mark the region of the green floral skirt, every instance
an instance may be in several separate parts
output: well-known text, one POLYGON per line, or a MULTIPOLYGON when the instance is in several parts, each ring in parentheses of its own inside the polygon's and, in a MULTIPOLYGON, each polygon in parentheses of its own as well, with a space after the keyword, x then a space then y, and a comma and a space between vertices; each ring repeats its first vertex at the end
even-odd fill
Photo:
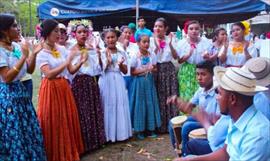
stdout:
POLYGON ((197 90, 199 86, 196 77, 196 65, 194 64, 190 64, 186 62, 181 66, 181 67, 178 72, 178 76, 179 88, 179 92, 180 96, 183 100, 188 101, 192 98, 194 94, 197 90))

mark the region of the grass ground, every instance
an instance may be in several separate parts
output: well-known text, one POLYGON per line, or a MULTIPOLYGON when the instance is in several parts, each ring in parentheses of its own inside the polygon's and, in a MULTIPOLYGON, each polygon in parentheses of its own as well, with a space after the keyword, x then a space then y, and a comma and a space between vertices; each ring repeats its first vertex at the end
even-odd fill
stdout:
MULTIPOLYGON (((147 138, 143 140, 138 140, 133 138, 127 141, 115 143, 109 143, 105 145, 101 148, 97 150, 90 153, 85 154, 81 157, 81 161, 170 161, 176 156, 172 149, 170 143, 168 134, 159 135, 156 139, 151 138, 147 138)), ((36 69, 33 75, 33 103, 36 109, 38 97, 38 93, 40 82, 40 71, 36 69)))

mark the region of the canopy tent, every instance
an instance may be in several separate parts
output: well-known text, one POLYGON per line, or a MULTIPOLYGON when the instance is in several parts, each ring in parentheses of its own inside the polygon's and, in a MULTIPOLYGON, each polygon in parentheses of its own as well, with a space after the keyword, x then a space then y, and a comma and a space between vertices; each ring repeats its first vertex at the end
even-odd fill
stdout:
MULTIPOLYGON (((233 22, 250 18, 256 15, 261 11, 266 10, 266 4, 258 0, 216 0, 212 1, 206 0, 166 0, 162 1, 152 0, 139 0, 140 15, 144 16, 148 22, 152 23, 153 19, 162 16, 167 18, 171 24, 177 24, 181 23, 186 19, 197 19, 206 23, 215 24, 222 23, 233 22)), ((103 25, 110 25, 114 26, 116 22, 121 24, 123 22, 126 24, 131 21, 135 22, 135 16, 136 0, 101 0, 97 1, 87 0, 48 0, 40 5, 38 8, 38 17, 41 19, 53 18, 62 20, 80 18, 89 18, 103 25)))

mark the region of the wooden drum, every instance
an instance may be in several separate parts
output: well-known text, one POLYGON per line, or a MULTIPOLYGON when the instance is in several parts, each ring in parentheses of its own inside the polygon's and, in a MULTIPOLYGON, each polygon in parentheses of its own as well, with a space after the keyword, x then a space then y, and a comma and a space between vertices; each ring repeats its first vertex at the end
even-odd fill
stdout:
POLYGON ((189 133, 189 137, 190 141, 192 139, 207 139, 207 137, 206 130, 204 128, 201 128, 193 130, 189 133))
POLYGON ((176 152, 180 154, 181 152, 180 148, 181 150, 180 144, 181 146, 181 130, 182 126, 187 119, 187 116, 177 116, 173 118, 172 117, 171 122, 173 127, 174 135, 176 142, 176 147, 175 145, 176 149, 175 148, 176 152))

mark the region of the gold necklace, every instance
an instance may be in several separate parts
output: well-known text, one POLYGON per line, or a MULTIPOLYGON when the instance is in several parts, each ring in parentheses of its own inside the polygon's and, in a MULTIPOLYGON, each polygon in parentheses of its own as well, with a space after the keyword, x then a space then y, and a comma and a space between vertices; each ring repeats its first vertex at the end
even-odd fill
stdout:
POLYGON ((81 46, 78 44, 79 49, 82 55, 83 54, 87 54, 88 52, 88 51, 84 45, 82 46, 81 46))

